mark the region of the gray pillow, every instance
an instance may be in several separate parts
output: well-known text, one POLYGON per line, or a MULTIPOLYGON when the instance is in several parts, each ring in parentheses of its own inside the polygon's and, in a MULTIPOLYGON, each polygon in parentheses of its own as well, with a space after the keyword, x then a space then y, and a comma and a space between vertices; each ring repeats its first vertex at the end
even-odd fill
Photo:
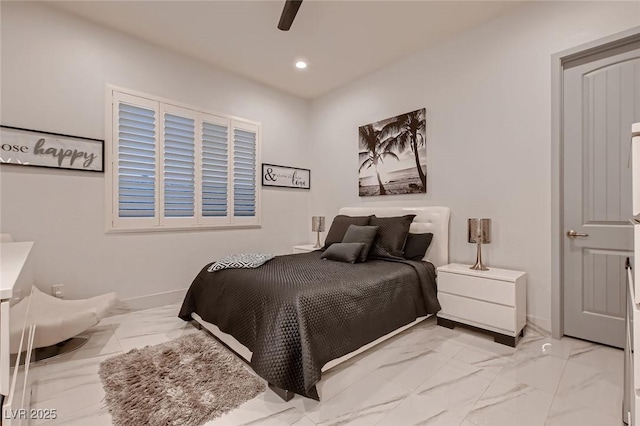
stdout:
POLYGON ((321 256, 322 259, 325 259, 343 262, 346 263, 355 263, 358 257, 364 246, 364 243, 335 243, 328 247, 321 256))
POLYGON ((341 243, 365 243, 358 257, 357 262, 365 262, 369 252, 376 235, 378 228, 377 226, 366 226, 350 225, 347 230, 341 243))
POLYGON ((341 243, 348 228, 351 224, 363 226, 369 224, 369 221, 372 216, 355 216, 337 215, 334 219, 325 239, 325 243, 324 247, 325 249, 334 243, 341 243))
POLYGON ((425 254, 431 243, 433 237, 433 233, 423 233, 417 234, 409 233, 406 240, 404 250, 404 255, 405 259, 420 261, 424 258, 425 254))
POLYGON ((416 215, 410 214, 398 217, 383 217, 379 218, 373 215, 368 225, 378 226, 379 228, 372 247, 369 253, 369 257, 386 258, 390 258, 394 259, 403 258, 404 253, 403 250, 407 236, 411 223, 416 215))

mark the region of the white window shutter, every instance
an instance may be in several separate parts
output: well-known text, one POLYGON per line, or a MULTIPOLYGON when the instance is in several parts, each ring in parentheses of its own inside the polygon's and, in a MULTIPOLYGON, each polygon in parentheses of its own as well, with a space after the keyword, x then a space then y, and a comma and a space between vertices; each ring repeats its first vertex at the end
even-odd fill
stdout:
POLYGON ((195 152, 196 138, 195 116, 194 112, 180 108, 162 105, 163 127, 163 140, 162 167, 163 172, 162 193, 163 215, 160 223, 187 224, 195 224, 195 152))
POLYGON ((157 102, 149 102, 119 94, 114 103, 114 108, 116 115, 114 122, 114 153, 115 161, 113 167, 115 174, 113 181, 114 187, 114 199, 117 213, 113 220, 123 227, 157 224, 158 218, 157 163, 157 137, 156 124, 158 112, 157 102))
POLYGON ((203 117, 202 124, 202 154, 201 158, 202 164, 201 184, 202 194, 201 208, 202 222, 219 222, 228 223, 229 213, 228 175, 229 165, 229 141, 228 120, 208 115, 203 117))
POLYGON ((234 223, 242 224, 257 223, 258 212, 257 183, 257 155, 258 149, 257 130, 257 126, 247 123, 232 120, 233 136, 233 219, 234 223))

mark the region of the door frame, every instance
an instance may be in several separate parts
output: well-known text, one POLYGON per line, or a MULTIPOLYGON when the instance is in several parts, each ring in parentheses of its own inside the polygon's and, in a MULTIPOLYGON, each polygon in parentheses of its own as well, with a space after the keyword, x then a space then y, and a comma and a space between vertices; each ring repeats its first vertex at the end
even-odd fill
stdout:
POLYGON ((553 338, 559 339, 564 335, 563 302, 563 253, 562 248, 564 240, 563 206, 564 194, 562 185, 563 177, 563 112, 563 91, 562 78, 565 64, 597 54, 605 54, 609 51, 633 43, 640 41, 640 25, 625 31, 562 51, 552 55, 551 60, 551 170, 551 311, 551 330, 553 338))

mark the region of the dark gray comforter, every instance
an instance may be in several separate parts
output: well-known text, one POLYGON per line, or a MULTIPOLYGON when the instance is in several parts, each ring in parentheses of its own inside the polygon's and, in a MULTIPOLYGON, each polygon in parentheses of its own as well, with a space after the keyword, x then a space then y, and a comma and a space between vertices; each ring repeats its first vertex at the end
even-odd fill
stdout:
POLYGON ((315 384, 321 379, 321 367, 329 361, 344 355, 424 315, 437 312, 440 308, 436 295, 435 270, 432 264, 426 262, 373 260, 358 264, 350 264, 320 259, 320 251, 294 255, 278 256, 257 269, 228 269, 209 273, 206 265, 191 285, 178 316, 186 321, 191 320, 191 313, 195 312, 208 322, 215 324, 223 331, 233 336, 253 352, 251 364, 256 373, 275 386, 318 400, 315 384))

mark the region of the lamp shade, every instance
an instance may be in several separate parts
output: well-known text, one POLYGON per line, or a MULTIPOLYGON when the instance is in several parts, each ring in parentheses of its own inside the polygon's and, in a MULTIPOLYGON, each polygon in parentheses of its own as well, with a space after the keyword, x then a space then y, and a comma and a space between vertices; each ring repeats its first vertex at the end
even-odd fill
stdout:
POLYGON ((315 232, 324 232, 325 230, 325 217, 323 216, 312 216, 312 231, 315 232))
POLYGON ((468 221, 468 242, 471 243, 483 244, 487 244, 491 242, 491 219, 487 218, 469 218, 468 221))

